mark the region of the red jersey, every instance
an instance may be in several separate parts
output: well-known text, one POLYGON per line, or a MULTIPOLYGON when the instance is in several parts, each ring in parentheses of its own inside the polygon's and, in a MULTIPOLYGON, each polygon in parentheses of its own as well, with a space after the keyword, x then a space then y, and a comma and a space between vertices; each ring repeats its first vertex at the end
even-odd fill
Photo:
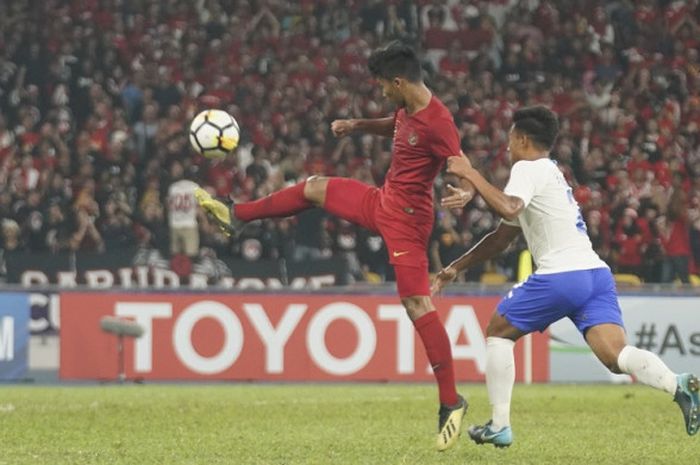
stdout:
POLYGON ((690 238, 690 229, 685 215, 683 215, 670 223, 671 228, 670 233, 664 242, 665 250, 668 257, 682 257, 691 255, 690 238))
POLYGON ((460 137, 451 114, 445 105, 433 95, 428 106, 412 115, 407 115, 405 108, 401 108, 395 112, 392 161, 381 190, 383 206, 400 210, 413 215, 418 219, 433 220, 433 183, 448 157, 460 154, 460 137))

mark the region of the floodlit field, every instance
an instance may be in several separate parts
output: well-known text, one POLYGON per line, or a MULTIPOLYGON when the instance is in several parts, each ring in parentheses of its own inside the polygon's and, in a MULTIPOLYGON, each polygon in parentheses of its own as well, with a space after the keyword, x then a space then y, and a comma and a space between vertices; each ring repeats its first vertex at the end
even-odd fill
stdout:
MULTIPOLYGON (((0 465, 39 464, 161 464, 456 464, 473 463, 514 464, 635 464, 700 463, 700 436, 689 438, 683 429, 680 412, 667 395, 637 386, 516 386, 513 415, 516 443, 506 451, 473 444, 463 437, 457 447, 443 454, 433 451, 433 434, 436 428, 435 393, 431 385, 234 385, 157 385, 89 387, 0 387, 0 465)), ((484 385, 466 385, 461 388, 471 402, 467 424, 487 419, 488 407, 484 385)))

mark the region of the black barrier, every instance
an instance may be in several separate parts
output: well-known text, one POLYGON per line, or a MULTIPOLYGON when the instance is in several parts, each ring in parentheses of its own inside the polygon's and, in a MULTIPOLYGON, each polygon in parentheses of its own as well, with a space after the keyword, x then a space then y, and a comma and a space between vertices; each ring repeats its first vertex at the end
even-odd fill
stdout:
POLYGON ((327 286, 343 285, 348 283, 348 263, 342 256, 310 261, 290 262, 283 260, 262 260, 250 262, 245 260, 229 258, 220 259, 206 256, 192 259, 182 256, 169 260, 154 250, 144 249, 125 249, 100 253, 83 252, 54 254, 19 252, 8 254, 5 258, 7 284, 17 284, 26 288, 56 285, 62 289, 80 287, 99 289, 192 289, 223 288, 257 290, 286 288, 312 290, 327 286))

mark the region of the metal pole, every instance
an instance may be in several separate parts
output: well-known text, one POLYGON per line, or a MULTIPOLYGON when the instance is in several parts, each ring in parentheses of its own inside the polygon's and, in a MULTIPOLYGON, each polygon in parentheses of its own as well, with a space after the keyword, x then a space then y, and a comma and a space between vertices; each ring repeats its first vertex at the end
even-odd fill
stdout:
POLYGON ((125 368, 124 354, 123 352, 124 350, 123 335, 118 335, 118 372, 119 370, 118 379, 118 383, 123 383, 126 381, 125 368))

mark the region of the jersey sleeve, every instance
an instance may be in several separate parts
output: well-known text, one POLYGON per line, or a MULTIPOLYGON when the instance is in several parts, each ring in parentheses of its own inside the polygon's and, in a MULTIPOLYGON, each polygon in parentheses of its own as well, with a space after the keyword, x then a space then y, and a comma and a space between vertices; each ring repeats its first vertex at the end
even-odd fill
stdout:
POLYGON ((454 122, 451 118, 441 118, 432 123, 430 128, 429 147, 430 152, 435 156, 439 158, 446 158, 459 155, 461 151, 461 143, 459 134, 454 122))
POLYGON ((527 207, 535 194, 536 190, 536 167, 529 163, 520 161, 514 164, 511 170, 510 178, 504 190, 504 193, 511 196, 519 197, 523 202, 525 207, 527 207))

